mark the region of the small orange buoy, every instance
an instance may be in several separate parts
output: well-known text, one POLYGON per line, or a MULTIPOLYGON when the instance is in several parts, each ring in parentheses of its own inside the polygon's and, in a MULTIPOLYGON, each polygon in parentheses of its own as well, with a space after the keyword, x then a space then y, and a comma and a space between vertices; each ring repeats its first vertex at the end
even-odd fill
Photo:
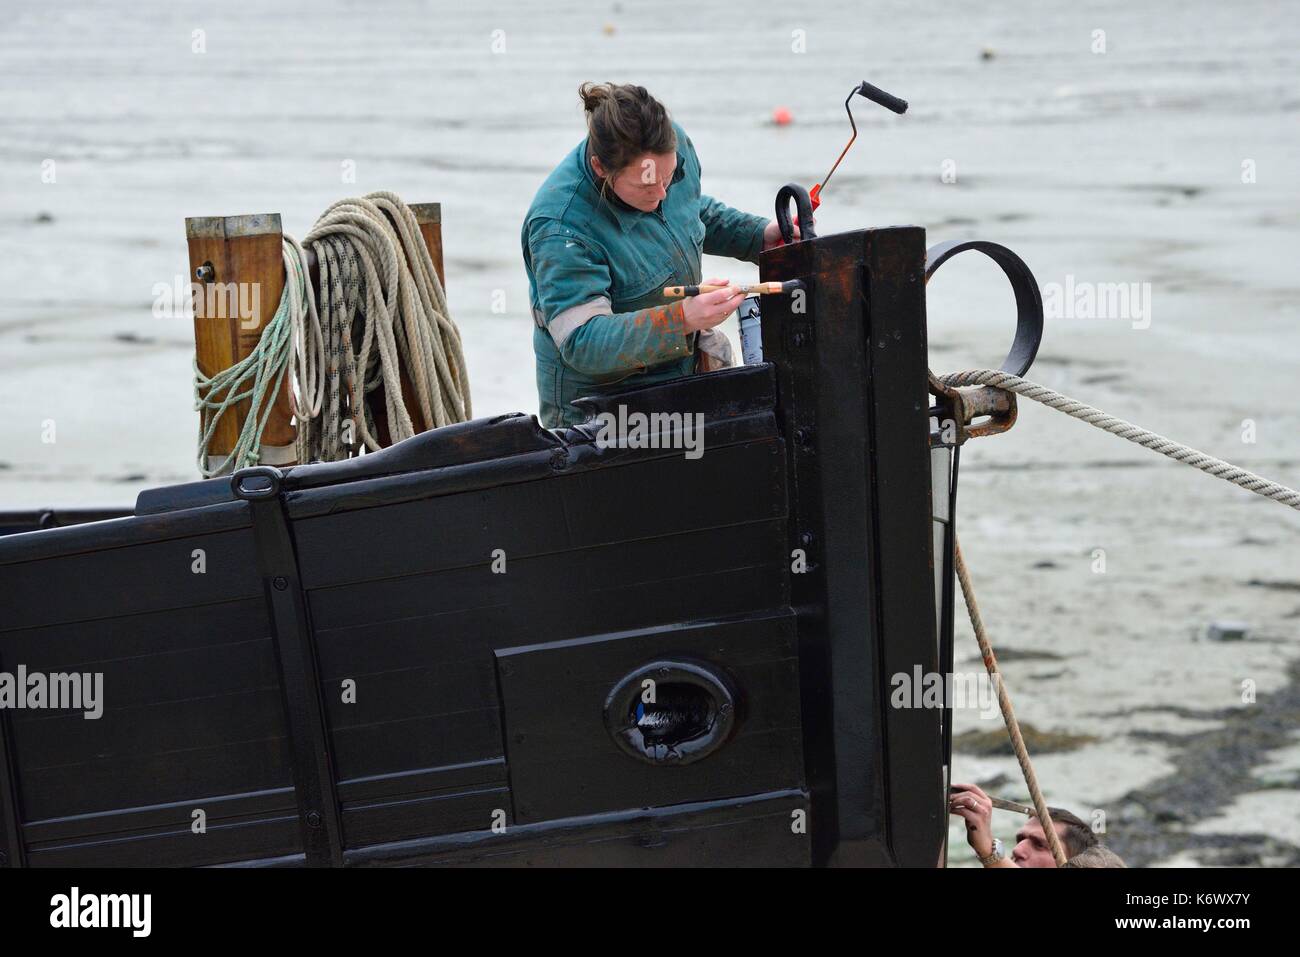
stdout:
POLYGON ((607 36, 612 36, 616 31, 615 25, 611 23, 605 23, 603 26, 603 33, 607 36))
POLYGON ((782 126, 792 123, 792 115, 789 109, 783 106, 778 106, 773 110, 772 117, 772 121, 775 125, 782 126))

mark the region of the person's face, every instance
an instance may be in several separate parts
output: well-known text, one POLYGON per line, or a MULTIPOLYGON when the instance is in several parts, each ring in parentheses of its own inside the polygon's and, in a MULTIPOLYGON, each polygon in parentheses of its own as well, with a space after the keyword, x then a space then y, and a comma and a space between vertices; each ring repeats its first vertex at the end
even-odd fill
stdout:
MULTIPOLYGON (((1016 836, 1017 843, 1012 852, 1012 859, 1020 868, 1055 868, 1056 864, 1043 829, 1039 821, 1034 818, 1019 830, 1016 836)), ((1056 828, 1058 836, 1063 836, 1063 829, 1059 824, 1056 828)))
POLYGON ((665 197, 677 168, 677 156, 675 152, 660 154, 647 153, 635 159, 616 174, 610 175, 597 158, 592 155, 591 164, 594 172, 599 176, 607 177, 609 186, 621 200, 636 209, 646 212, 654 212, 665 197))

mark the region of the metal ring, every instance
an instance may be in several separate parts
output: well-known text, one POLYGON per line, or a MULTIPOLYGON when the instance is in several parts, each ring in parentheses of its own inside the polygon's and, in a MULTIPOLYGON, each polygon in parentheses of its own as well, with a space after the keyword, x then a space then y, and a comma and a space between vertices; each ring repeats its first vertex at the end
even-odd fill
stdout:
POLYGON ((1015 297, 1017 313, 1016 333, 1010 351, 1000 367, 1001 371, 1024 377, 1032 365, 1042 340, 1044 319, 1042 297, 1034 276, 1022 259, 1008 248, 997 243, 980 240, 955 240, 934 245, 927 250, 925 276, 927 283, 935 271, 947 260, 964 251, 971 250, 983 253, 999 265, 1011 284, 1015 297))
POLYGON ((794 242, 793 224, 791 220, 789 208, 790 200, 794 200, 799 219, 800 241, 816 238, 816 234, 812 204, 807 190, 795 183, 789 183, 781 187, 777 195, 775 206, 775 217, 783 243, 790 244, 794 242))
POLYGON ((235 472, 231 479, 231 489, 236 498, 251 501, 275 498, 279 495, 284 474, 274 466, 259 465, 245 468, 235 472))

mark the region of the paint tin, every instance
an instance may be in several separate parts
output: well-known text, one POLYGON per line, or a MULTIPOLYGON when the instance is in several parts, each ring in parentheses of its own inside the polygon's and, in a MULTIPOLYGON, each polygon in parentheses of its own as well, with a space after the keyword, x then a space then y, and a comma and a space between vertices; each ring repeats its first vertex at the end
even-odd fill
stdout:
POLYGON ((747 296, 738 308, 738 314, 743 364, 750 365, 763 363, 760 305, 759 296, 747 296))

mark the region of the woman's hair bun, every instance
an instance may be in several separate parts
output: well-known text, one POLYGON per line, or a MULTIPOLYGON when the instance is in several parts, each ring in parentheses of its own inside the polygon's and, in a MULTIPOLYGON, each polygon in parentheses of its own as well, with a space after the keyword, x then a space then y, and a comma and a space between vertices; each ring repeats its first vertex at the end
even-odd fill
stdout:
POLYGON ((591 149, 605 168, 611 172, 619 172, 637 156, 646 153, 665 153, 676 149, 676 136, 667 109, 640 85, 585 82, 578 89, 586 113, 591 149))
POLYGON ((608 101, 613 96, 610 84, 599 84, 592 82, 585 82, 580 87, 579 92, 585 111, 590 113, 596 110, 602 102, 608 101))

